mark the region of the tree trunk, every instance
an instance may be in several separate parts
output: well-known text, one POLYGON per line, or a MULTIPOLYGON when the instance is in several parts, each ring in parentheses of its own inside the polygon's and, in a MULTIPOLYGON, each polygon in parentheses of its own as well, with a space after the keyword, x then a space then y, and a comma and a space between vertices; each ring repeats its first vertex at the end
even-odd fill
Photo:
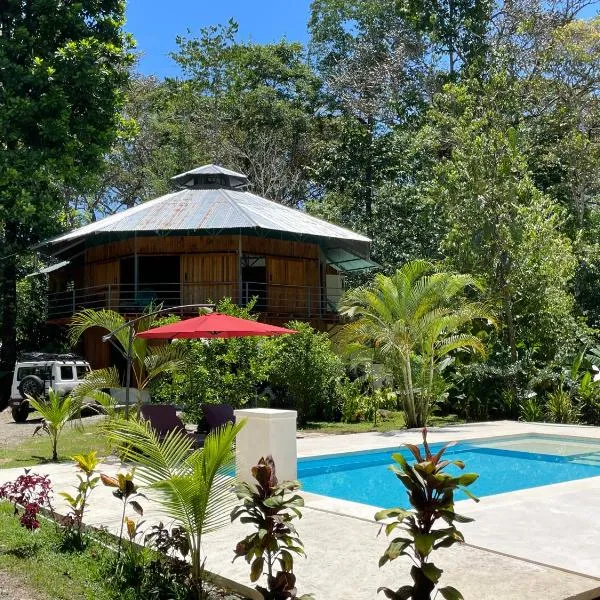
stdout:
POLYGON ((6 221, 4 229, 5 244, 2 260, 2 277, 0 281, 0 300, 2 304, 2 314, 0 324, 0 339, 3 343, 0 352, 0 404, 9 398, 11 388, 13 371, 15 366, 17 350, 16 341, 17 294, 16 290, 17 276, 17 258, 15 254, 17 237, 17 223, 10 221, 6 221))

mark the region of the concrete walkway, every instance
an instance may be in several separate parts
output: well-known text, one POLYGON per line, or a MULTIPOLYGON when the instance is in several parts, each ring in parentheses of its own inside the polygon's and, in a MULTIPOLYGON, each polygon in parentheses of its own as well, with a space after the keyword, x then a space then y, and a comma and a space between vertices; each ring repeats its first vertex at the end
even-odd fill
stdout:
MULTIPOLYGON (((460 589, 467 600, 525 600, 530 599, 561 600, 569 598, 592 599, 600 596, 600 513, 594 506, 600 502, 600 477, 486 497, 479 505, 469 502, 459 507, 461 513, 476 517, 476 523, 464 527, 468 544, 439 552, 434 562, 444 569, 443 582, 460 589)), ((299 533, 305 544, 308 559, 297 561, 296 572, 301 593, 313 592, 318 600, 368 600, 377 598, 376 590, 381 584, 394 588, 408 582, 409 562, 397 560, 381 569, 376 564, 386 545, 386 537, 377 535, 380 527, 371 520, 377 508, 306 493, 304 517, 298 524, 299 533)), ((394 447, 408 441, 419 442, 420 432, 407 431, 395 433, 313 437, 298 440, 299 454, 304 456, 365 449, 394 447)), ((554 427, 513 423, 456 426, 430 431, 430 441, 477 438, 527 432, 539 432, 600 438, 600 430, 580 427, 554 427)), ((251 586, 245 561, 231 562, 235 544, 249 532, 246 527, 236 523, 220 531, 206 536, 204 544, 208 569, 251 586)), ((119 502, 113 498, 109 489, 101 486, 94 491, 86 522, 116 530, 119 526, 119 502)), ((36 467, 35 472, 49 474, 56 492, 67 491, 76 481, 74 467, 62 464, 36 467)), ((142 502, 146 508, 144 518, 149 525, 164 517, 152 502, 142 502)), ((22 469, 0 470, 0 483, 15 478, 22 469)), ((115 474, 120 465, 116 463, 101 465, 100 472, 115 474)))

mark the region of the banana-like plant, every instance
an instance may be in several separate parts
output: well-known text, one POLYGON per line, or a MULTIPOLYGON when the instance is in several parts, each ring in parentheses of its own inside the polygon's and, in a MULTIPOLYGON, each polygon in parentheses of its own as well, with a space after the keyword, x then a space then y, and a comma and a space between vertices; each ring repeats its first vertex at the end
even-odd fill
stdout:
POLYGON ((495 321, 487 304, 467 300, 464 293, 468 289, 478 291, 481 287, 472 276, 450 272, 442 272, 431 261, 415 260, 404 265, 391 276, 377 274, 371 284, 347 291, 340 301, 339 312, 352 320, 339 333, 342 344, 359 344, 371 351, 388 369, 401 387, 407 427, 419 427, 425 425, 441 379, 441 372, 454 351, 468 351, 484 354, 485 348, 481 339, 462 330, 476 320, 495 321))
POLYGON ((70 395, 61 396, 59 393, 50 388, 48 392, 48 399, 37 399, 31 396, 28 396, 29 403, 42 418, 42 424, 35 428, 34 435, 41 431, 46 432, 50 438, 52 449, 52 461, 58 462, 58 441, 63 429, 70 420, 81 412, 82 404, 77 399, 70 395))
POLYGON ((141 483, 154 492, 153 496, 162 507, 165 513, 184 529, 189 543, 192 566, 192 578, 198 598, 202 595, 203 562, 201 558, 201 544, 203 535, 221 528, 230 522, 229 515, 235 501, 232 488, 235 481, 230 475, 234 466, 235 456, 232 443, 245 422, 226 425, 209 433, 205 439, 203 449, 194 449, 194 439, 178 431, 172 431, 161 441, 149 423, 138 420, 113 419, 106 423, 108 438, 118 449, 126 460, 133 462, 136 468, 136 477, 141 483))
MULTIPOLYGON (((185 350, 183 346, 178 344, 172 344, 157 346, 151 346, 146 339, 134 336, 132 347, 132 368, 135 385, 138 389, 145 389, 153 379, 164 373, 180 370, 184 366, 185 350)), ((84 309, 72 317, 69 333, 69 337, 72 344, 76 344, 85 331, 91 328, 98 327, 108 332, 114 331, 126 323, 125 317, 112 310, 104 309, 100 310, 90 309, 84 309)), ((152 327, 157 322, 157 315, 149 315, 141 319, 135 324, 136 331, 144 331, 152 327)), ((126 353, 129 343, 129 334, 128 327, 124 327, 119 331, 115 333, 114 338, 126 353)), ((148 306, 145 312, 149 313, 153 310, 154 306, 148 306)))

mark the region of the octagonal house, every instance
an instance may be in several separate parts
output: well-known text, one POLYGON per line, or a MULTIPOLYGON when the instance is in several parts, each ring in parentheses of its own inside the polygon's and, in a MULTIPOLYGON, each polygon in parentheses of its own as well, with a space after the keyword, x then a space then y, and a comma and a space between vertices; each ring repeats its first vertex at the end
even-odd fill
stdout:
MULTIPOLYGON (((246 175, 214 165, 206 165, 173 177, 175 191, 44 242, 40 248, 58 262, 42 271, 49 274, 49 319, 55 324, 66 324, 73 314, 84 308, 110 308, 128 317, 138 316, 150 302, 167 307, 203 303, 228 297, 241 306, 256 296, 255 310, 263 321, 282 324, 292 319, 304 320, 321 330, 334 326, 338 319, 336 305, 343 290, 345 273, 373 268, 376 264, 369 260, 370 240, 364 236, 251 193, 246 175)), ((100 343, 101 331, 89 330, 84 337, 83 352, 95 368, 107 367, 112 361, 109 344, 100 343)))

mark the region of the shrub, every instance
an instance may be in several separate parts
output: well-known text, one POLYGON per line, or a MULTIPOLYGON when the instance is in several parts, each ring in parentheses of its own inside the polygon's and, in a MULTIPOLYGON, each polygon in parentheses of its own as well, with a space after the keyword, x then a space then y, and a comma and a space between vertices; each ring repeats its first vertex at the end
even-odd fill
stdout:
MULTIPOLYGON (((466 488, 478 478, 478 474, 470 473, 454 476, 444 471, 451 464, 463 470, 464 462, 457 460, 452 461, 442 460, 447 445, 433 455, 427 442, 427 430, 423 429, 424 455, 417 446, 405 444, 417 461, 410 465, 400 453, 392 456, 398 466, 390 467, 407 491, 414 512, 403 508, 396 508, 380 511, 374 516, 377 521, 395 519, 382 526, 388 536, 398 528, 403 532, 393 539, 379 561, 380 567, 400 556, 408 556, 414 563, 410 572, 414 585, 405 585, 395 591, 388 588, 378 588, 391 600, 430 600, 442 574, 442 570, 429 560, 433 550, 450 547, 458 542, 464 542, 464 536, 456 529, 455 522, 464 523, 473 519, 457 515, 454 510, 454 492, 460 490, 473 499, 478 501, 466 488), (441 519, 445 522, 446 527, 436 529, 434 524, 441 519)), ((459 591, 449 585, 438 590, 445 600, 459 600, 463 598, 459 591)))
POLYGON ((578 412, 573 403, 572 396, 566 391, 561 387, 547 396, 546 409, 546 415, 549 422, 564 424, 578 422, 578 412))
POLYGON ((0 498, 9 501, 14 507, 14 514, 20 516, 19 520, 22 526, 30 530, 38 529, 40 524, 37 518, 40 509, 50 507, 50 497, 52 489, 50 479, 46 476, 30 473, 30 469, 25 469, 25 473, 21 475, 14 481, 6 483, 0 487, 0 498), (22 512, 18 512, 21 508, 22 512))
MULTIPOLYGON (((203 421, 201 405, 205 403, 219 404, 226 403, 238 408, 255 400, 258 385, 267 378, 268 363, 263 360, 260 350, 262 339, 258 337, 200 340, 180 340, 176 344, 185 348, 185 365, 180 371, 166 374, 152 383, 151 392, 153 402, 164 402, 181 406, 185 413, 187 421, 201 425, 203 421)), ((251 314, 255 302, 251 302, 245 307, 238 307, 229 299, 223 299, 215 307, 218 312, 246 319, 256 319, 257 315, 251 314)))
POLYGON ((98 462, 95 450, 85 455, 78 455, 71 457, 75 462, 79 472, 77 476, 79 483, 76 489, 77 492, 75 496, 65 492, 59 493, 67 502, 69 506, 69 513, 60 521, 65 527, 63 534, 62 545, 63 549, 73 549, 80 550, 84 548, 87 542, 83 534, 83 518, 89 499, 90 494, 97 485, 100 479, 95 473, 98 462))
POLYGON ((298 410, 298 423, 303 424, 310 420, 339 420, 341 409, 340 382, 345 376, 342 360, 334 353, 328 334, 317 332, 306 322, 292 321, 285 326, 298 331, 297 334, 271 338, 263 342, 264 359, 269 366, 268 382, 281 393, 275 404, 282 408, 292 408, 298 410))
POLYGON ((544 420, 544 409, 535 395, 533 395, 523 400, 520 409, 520 420, 528 422, 540 422, 544 420))
POLYGON ((250 580, 256 583, 264 573, 267 577, 267 588, 257 586, 256 588, 266 600, 284 600, 297 597, 295 584, 296 580, 293 570, 293 554, 305 556, 302 544, 294 527, 291 522, 296 518, 302 517, 299 507, 305 506, 302 497, 294 493, 301 485, 296 481, 278 482, 275 472, 275 466, 272 456, 260 459, 257 465, 252 468, 252 475, 256 481, 256 486, 241 482, 236 489, 237 496, 244 503, 231 512, 231 521, 240 518, 241 522, 252 524, 256 530, 236 544, 234 560, 242 556, 251 566, 250 580))
POLYGON ((48 394, 48 400, 36 399, 29 396, 28 400, 31 406, 39 413, 42 418, 42 424, 37 427, 34 431, 34 435, 40 431, 44 431, 50 437, 52 450, 52 461, 58 461, 58 441, 61 434, 68 421, 80 413, 82 407, 81 403, 69 394, 64 397, 50 388, 48 394))

